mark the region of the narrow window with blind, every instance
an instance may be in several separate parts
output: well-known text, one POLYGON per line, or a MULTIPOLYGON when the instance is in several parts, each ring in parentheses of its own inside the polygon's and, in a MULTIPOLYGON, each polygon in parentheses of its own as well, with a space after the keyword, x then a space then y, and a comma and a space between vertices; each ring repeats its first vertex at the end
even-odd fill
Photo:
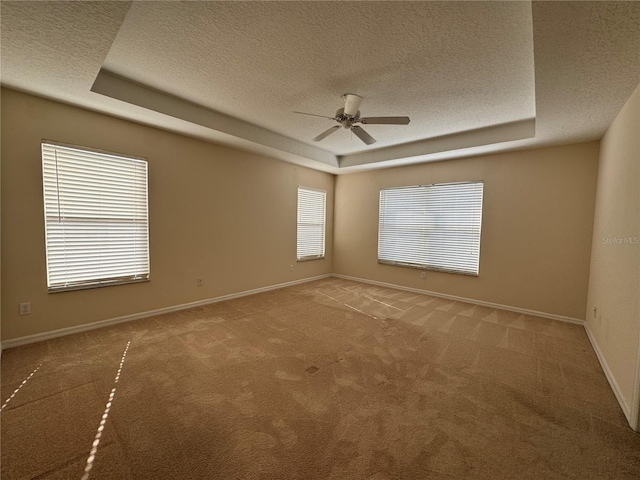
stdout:
POLYGON ((47 280, 49 293, 144 281, 149 280, 148 185, 148 165, 146 160, 101 152, 44 141, 42 145, 44 204, 46 242, 47 280))
POLYGON ((379 263, 433 270, 477 276, 479 272, 480 244, 483 194, 483 182, 474 182, 454 183, 384 189, 380 191, 378 252, 379 263))
POLYGON ((326 192, 308 188, 298 187, 298 194, 297 217, 297 260, 302 261, 320 259, 324 258, 325 254, 325 221, 326 199, 326 192))

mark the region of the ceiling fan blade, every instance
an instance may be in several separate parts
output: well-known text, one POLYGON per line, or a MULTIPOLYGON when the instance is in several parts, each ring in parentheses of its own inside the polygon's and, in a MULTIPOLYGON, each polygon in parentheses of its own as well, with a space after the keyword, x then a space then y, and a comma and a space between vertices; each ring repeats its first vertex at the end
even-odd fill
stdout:
POLYGON ((362 100, 361 96, 353 94, 345 94, 341 97, 345 100, 344 115, 356 116, 358 112, 359 107, 362 100))
POLYGON ((376 140, 368 134, 365 130, 358 126, 353 126, 352 128, 351 126, 351 131, 362 140, 365 144, 370 145, 376 142, 376 140))
POLYGON ((410 118, 405 116, 403 117, 370 117, 360 118, 360 123, 365 124, 387 124, 406 125, 410 123, 410 118))
POLYGON ((331 127, 313 139, 312 141, 316 142, 320 141, 336 131, 336 130, 340 128, 340 124, 335 126, 331 127))
POLYGON ((306 115, 311 116, 319 117, 334 120, 334 117, 332 117, 321 115, 314 114, 302 112, 296 111, 293 112, 293 113, 306 115))

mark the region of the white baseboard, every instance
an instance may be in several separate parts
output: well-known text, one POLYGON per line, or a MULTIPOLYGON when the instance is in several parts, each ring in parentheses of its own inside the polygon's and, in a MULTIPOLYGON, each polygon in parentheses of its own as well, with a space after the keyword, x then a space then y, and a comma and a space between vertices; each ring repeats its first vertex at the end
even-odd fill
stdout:
POLYGON ((331 274, 323 274, 325 275, 316 276, 268 286, 226 295, 148 311, 132 314, 80 325, 29 335, 7 340, 2 342, 2 350, 9 348, 51 339, 80 332, 87 331, 143 318, 187 309, 256 294, 331 277, 331 274))
POLYGON ((636 373, 634 381, 634 393, 632 401, 632 406, 630 419, 630 423, 633 430, 640 433, 640 333, 638 343, 639 347, 637 352, 636 369, 636 373))
POLYGON ((350 276, 333 273, 333 277, 365 283, 380 286, 421 294, 443 298, 494 308, 540 317, 581 325, 585 324, 584 320, 576 318, 554 314, 511 306, 498 304, 479 300, 462 297, 409 287, 350 276))
POLYGON ((600 349, 594 337, 589 328, 588 324, 585 321, 585 330, 607 379, 630 426, 635 430, 637 426, 633 424, 632 419, 632 412, 630 407, 622 395, 619 387, 607 363, 605 358, 600 349))

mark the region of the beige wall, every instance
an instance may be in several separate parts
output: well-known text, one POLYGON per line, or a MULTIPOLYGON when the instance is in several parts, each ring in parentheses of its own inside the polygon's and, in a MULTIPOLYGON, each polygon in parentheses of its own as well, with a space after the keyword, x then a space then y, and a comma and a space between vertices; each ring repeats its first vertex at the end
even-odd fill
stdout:
POLYGON ((586 312, 587 326, 616 383, 628 416, 640 400, 634 389, 638 359, 640 324, 640 187, 640 85, 627 102, 601 141, 589 288, 586 312))
POLYGON ((2 95, 2 336, 3 340, 224 295, 332 272, 574 318, 584 318, 587 291, 599 142, 514 152, 344 175, 336 178, 335 224, 333 218, 334 176, 4 89, 2 95), (42 138, 149 158, 150 174, 151 282, 83 291, 47 294, 46 285, 40 146, 42 138), (466 180, 485 180, 484 211, 479 278, 430 271, 422 281, 418 270, 377 264, 378 190, 385 187, 466 180), (296 189, 298 184, 327 190, 327 260, 295 263, 295 223, 296 189), (31 300, 33 314, 19 317, 18 303, 31 300), (204 278, 205 286, 196 287, 195 278, 204 278))
POLYGON ((18 337, 156 309, 329 273, 332 269, 333 176, 279 161, 227 148, 9 90, 2 89, 2 218, 2 340, 18 337), (43 214, 40 143, 45 139, 145 157, 149 160, 149 186, 151 282, 53 294, 47 294, 43 214), (296 209, 298 184, 327 190, 327 259, 296 263, 296 209), (18 316, 18 303, 32 302, 32 315, 18 316), (196 287, 196 278, 204 278, 204 286, 196 287))
POLYGON ((587 291, 599 142, 582 144, 522 151, 387 169, 340 176, 336 179, 334 266, 335 273, 548 313, 580 319, 584 318, 587 291), (421 270, 377 264, 377 242, 379 189, 388 187, 473 180, 484 180, 484 198, 479 277, 466 276, 428 271, 425 280, 420 279, 421 270))

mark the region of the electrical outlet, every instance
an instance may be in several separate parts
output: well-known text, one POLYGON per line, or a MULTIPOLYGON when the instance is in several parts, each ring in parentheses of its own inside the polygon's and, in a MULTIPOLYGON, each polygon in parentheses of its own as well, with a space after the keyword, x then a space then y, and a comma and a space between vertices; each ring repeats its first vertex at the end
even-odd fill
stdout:
POLYGON ((197 286, 203 286, 203 279, 198 278, 196 282, 197 282, 197 286))
POLYGON ((422 271, 424 272, 421 272, 421 279, 424 279, 422 280, 426 279, 426 272, 422 271))
POLYGON ((290 266, 289 264, 289 271, 292 272, 294 268, 295 267, 291 264, 290 266))
POLYGON ((19 311, 20 315, 26 315, 31 314, 31 304, 30 302, 26 302, 24 303, 20 303, 19 306, 19 311))

